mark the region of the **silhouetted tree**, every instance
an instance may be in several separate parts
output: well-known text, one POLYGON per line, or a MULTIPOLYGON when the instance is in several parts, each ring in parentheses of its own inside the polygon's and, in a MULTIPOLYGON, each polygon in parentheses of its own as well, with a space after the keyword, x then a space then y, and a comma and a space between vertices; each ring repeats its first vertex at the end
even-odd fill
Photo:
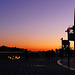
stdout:
POLYGON ((25 59, 28 59, 28 50, 26 49, 25 48, 24 53, 25 59))
POLYGON ((55 56, 55 53, 52 49, 51 52, 52 61, 54 56, 55 56))
POLYGON ((50 60, 51 55, 51 51, 49 50, 48 52, 47 50, 45 56, 50 60))

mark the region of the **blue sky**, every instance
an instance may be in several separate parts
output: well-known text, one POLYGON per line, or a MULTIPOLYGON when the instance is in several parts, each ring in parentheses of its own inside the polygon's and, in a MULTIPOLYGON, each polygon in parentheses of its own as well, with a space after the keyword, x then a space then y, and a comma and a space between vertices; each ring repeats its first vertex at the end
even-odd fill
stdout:
MULTIPOLYGON (((33 50, 40 50, 55 49, 60 47, 61 45, 60 38, 63 37, 65 39, 67 39, 67 33, 65 33, 65 31, 68 27, 73 25, 74 23, 74 12, 75 4, 75 0, 0 0, 0 30, 1 37, 0 38, 0 45, 4 45, 2 44, 9 46, 13 46, 25 48, 33 50)), ((73 46, 73 45, 74 44, 70 45, 73 46)))

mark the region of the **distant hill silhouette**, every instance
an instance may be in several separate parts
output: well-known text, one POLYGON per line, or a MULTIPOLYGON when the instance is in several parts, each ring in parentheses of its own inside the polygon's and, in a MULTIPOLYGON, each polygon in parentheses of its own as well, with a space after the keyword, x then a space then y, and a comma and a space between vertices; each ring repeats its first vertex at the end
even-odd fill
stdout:
POLYGON ((13 47, 8 47, 3 45, 3 46, 0 47, 0 51, 22 51, 23 52, 24 50, 28 50, 26 49, 19 48, 13 47))

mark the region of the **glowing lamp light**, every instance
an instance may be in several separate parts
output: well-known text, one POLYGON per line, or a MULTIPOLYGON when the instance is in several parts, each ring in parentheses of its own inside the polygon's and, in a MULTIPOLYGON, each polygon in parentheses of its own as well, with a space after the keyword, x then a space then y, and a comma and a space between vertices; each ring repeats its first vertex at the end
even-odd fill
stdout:
POLYGON ((10 58, 10 56, 7 57, 10 58))
POLYGON ((17 59, 17 56, 15 56, 15 59, 17 59))
POLYGON ((9 56, 7 57, 11 60, 17 60, 21 58, 20 56, 11 56, 13 57, 9 56))
POLYGON ((12 59, 11 56, 10 59, 12 59))
POLYGON ((11 59, 14 60, 14 58, 11 59))
POLYGON ((13 57, 14 57, 14 56, 13 55, 13 57))
POLYGON ((20 55, 19 58, 20 60, 20 55))

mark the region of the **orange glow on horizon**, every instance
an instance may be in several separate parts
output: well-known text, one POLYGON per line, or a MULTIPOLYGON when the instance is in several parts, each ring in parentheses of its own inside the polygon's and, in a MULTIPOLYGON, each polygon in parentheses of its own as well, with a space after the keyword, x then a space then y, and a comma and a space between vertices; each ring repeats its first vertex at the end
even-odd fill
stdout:
MULTIPOLYGON (((45 51, 52 50, 52 49, 54 50, 59 46, 55 43, 56 44, 52 43, 50 45, 49 41, 48 43, 33 43, 29 44, 28 42, 28 44, 24 43, 22 45, 22 41, 19 45, 19 43, 10 43, 12 44, 5 42, 7 43, 3 44, 4 45, 10 47, 23 48, 28 50, 29 52, 29 50, 32 51, 45 51), (54 44, 54 45, 53 46, 53 44, 54 44)), ((2 46, 1 44, 0 46, 2 46)))
MULTIPOLYGON (((45 39, 45 37, 40 39, 38 38, 32 38, 34 39, 30 38, 25 38, 25 39, 21 37, 18 38, 18 37, 13 38, 15 37, 12 38, 8 39, 10 38, 6 38, 4 41, 2 40, 1 39, 0 46, 4 45, 9 47, 13 47, 20 48, 28 49, 29 52, 29 50, 32 51, 45 51, 52 50, 53 48, 54 52, 56 48, 57 49, 61 48, 61 41, 58 37, 56 38, 50 38, 50 41, 49 39, 45 39)), ((71 42, 71 44, 72 50, 74 46, 72 45, 75 43, 71 42)))
MULTIPOLYGON (((38 44, 39 43, 33 44, 35 43, 31 44, 26 44, 25 42, 22 46, 22 43, 18 44, 20 43, 10 43, 12 44, 8 43, 7 43, 1 45, 0 43, 0 46, 4 45, 8 47, 12 47, 21 48, 27 49, 29 52, 29 50, 32 51, 45 51, 52 50, 52 48, 55 52, 55 49, 58 49, 62 47, 58 45, 60 44, 61 46, 61 43, 60 43, 55 42, 57 43, 53 42, 53 43, 49 43, 45 44, 47 43, 44 43, 40 44, 42 43, 38 44)), ((73 50, 74 48, 73 44, 75 43, 71 42, 70 46, 73 50)))

